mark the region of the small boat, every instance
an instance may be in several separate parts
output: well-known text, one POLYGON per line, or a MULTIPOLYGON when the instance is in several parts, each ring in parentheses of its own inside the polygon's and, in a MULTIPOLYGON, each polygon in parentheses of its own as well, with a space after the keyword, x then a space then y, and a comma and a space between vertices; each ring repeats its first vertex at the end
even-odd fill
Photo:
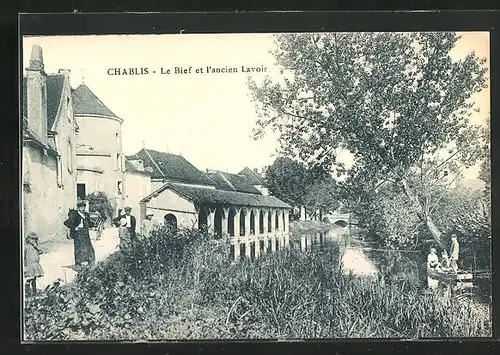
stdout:
POLYGON ((454 282, 459 283, 472 283, 473 277, 473 273, 459 270, 457 273, 450 271, 435 270, 428 268, 427 273, 429 278, 443 282, 447 282, 452 283, 454 282))

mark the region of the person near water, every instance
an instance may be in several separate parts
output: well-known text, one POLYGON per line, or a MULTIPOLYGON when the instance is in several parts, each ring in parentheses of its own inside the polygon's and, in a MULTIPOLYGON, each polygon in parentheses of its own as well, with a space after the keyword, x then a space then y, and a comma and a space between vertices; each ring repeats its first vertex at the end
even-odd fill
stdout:
POLYGON ((68 219, 64 222, 65 226, 69 228, 70 232, 70 237, 74 242, 74 252, 75 264, 77 268, 94 264, 95 260, 95 252, 92 243, 91 243, 89 230, 91 225, 90 216, 85 210, 86 203, 82 201, 77 203, 77 210, 70 210, 68 214, 68 219))
POLYGON ((451 268, 449 256, 446 250, 443 250, 441 255, 441 259, 440 263, 441 265, 441 269, 446 272, 453 270, 451 268))
POLYGON ((454 272, 457 273, 458 271, 459 248, 459 243, 455 234, 452 234, 451 237, 450 259, 451 260, 450 265, 454 272))
POLYGON ((427 266, 431 269, 435 271, 438 271, 440 266, 439 258, 438 258, 436 249, 435 248, 431 248, 427 258, 427 266))
POLYGON ((31 296, 35 295, 37 291, 36 284, 36 279, 45 275, 42 267, 40 263, 40 257, 39 255, 43 253, 38 247, 38 237, 36 233, 33 232, 28 234, 25 241, 24 256, 24 269, 25 287, 25 291, 27 296, 31 296))
MULTIPOLYGON (((431 248, 429 253, 427 257, 427 268, 432 271, 440 271, 440 265, 438 256, 435 248, 431 248)), ((439 282, 437 279, 428 275, 428 287, 432 289, 437 287, 439 282)))

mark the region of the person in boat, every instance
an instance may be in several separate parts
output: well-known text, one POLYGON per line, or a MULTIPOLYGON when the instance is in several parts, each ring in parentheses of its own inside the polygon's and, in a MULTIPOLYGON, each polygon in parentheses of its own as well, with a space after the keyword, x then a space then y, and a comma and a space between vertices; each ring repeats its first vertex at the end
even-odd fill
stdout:
POLYGON ((448 254, 446 250, 443 250, 441 256, 441 260, 440 262, 441 266, 440 266, 441 268, 444 272, 448 272, 452 270, 451 265, 450 259, 448 254))
POLYGON ((450 261, 451 259, 450 265, 454 272, 457 273, 458 271, 459 248, 459 243, 455 234, 452 234, 451 237, 450 261))
POLYGON ((432 247, 430 250, 430 254, 429 252, 427 259, 427 264, 428 268, 434 271, 440 271, 440 264, 436 249, 432 247))

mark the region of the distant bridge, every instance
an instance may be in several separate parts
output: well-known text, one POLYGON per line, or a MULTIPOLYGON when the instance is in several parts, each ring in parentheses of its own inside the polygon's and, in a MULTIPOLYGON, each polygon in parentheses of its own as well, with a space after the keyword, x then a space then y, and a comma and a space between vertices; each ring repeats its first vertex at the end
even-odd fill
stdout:
POLYGON ((325 215, 326 219, 327 217, 329 221, 332 225, 333 224, 337 225, 343 228, 347 227, 349 224, 353 224, 357 221, 354 221, 351 215, 351 213, 346 213, 342 214, 338 213, 334 213, 332 214, 325 215))

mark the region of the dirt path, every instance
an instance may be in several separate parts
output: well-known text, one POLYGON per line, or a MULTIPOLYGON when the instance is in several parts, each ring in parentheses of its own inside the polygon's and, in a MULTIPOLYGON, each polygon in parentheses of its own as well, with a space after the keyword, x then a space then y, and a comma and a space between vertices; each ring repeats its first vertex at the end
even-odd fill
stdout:
MULTIPOLYGON (((58 279, 60 279, 67 284, 75 279, 76 273, 73 269, 74 263, 74 257, 73 242, 69 239, 67 243, 62 243, 57 246, 57 250, 40 255, 40 262, 45 273, 43 277, 37 279, 37 289, 43 289, 58 279)), ((118 228, 108 228, 103 231, 102 236, 100 240, 95 240, 95 234, 91 233, 91 240, 95 250, 96 262, 105 260, 109 255, 117 250, 118 242, 118 228)))

